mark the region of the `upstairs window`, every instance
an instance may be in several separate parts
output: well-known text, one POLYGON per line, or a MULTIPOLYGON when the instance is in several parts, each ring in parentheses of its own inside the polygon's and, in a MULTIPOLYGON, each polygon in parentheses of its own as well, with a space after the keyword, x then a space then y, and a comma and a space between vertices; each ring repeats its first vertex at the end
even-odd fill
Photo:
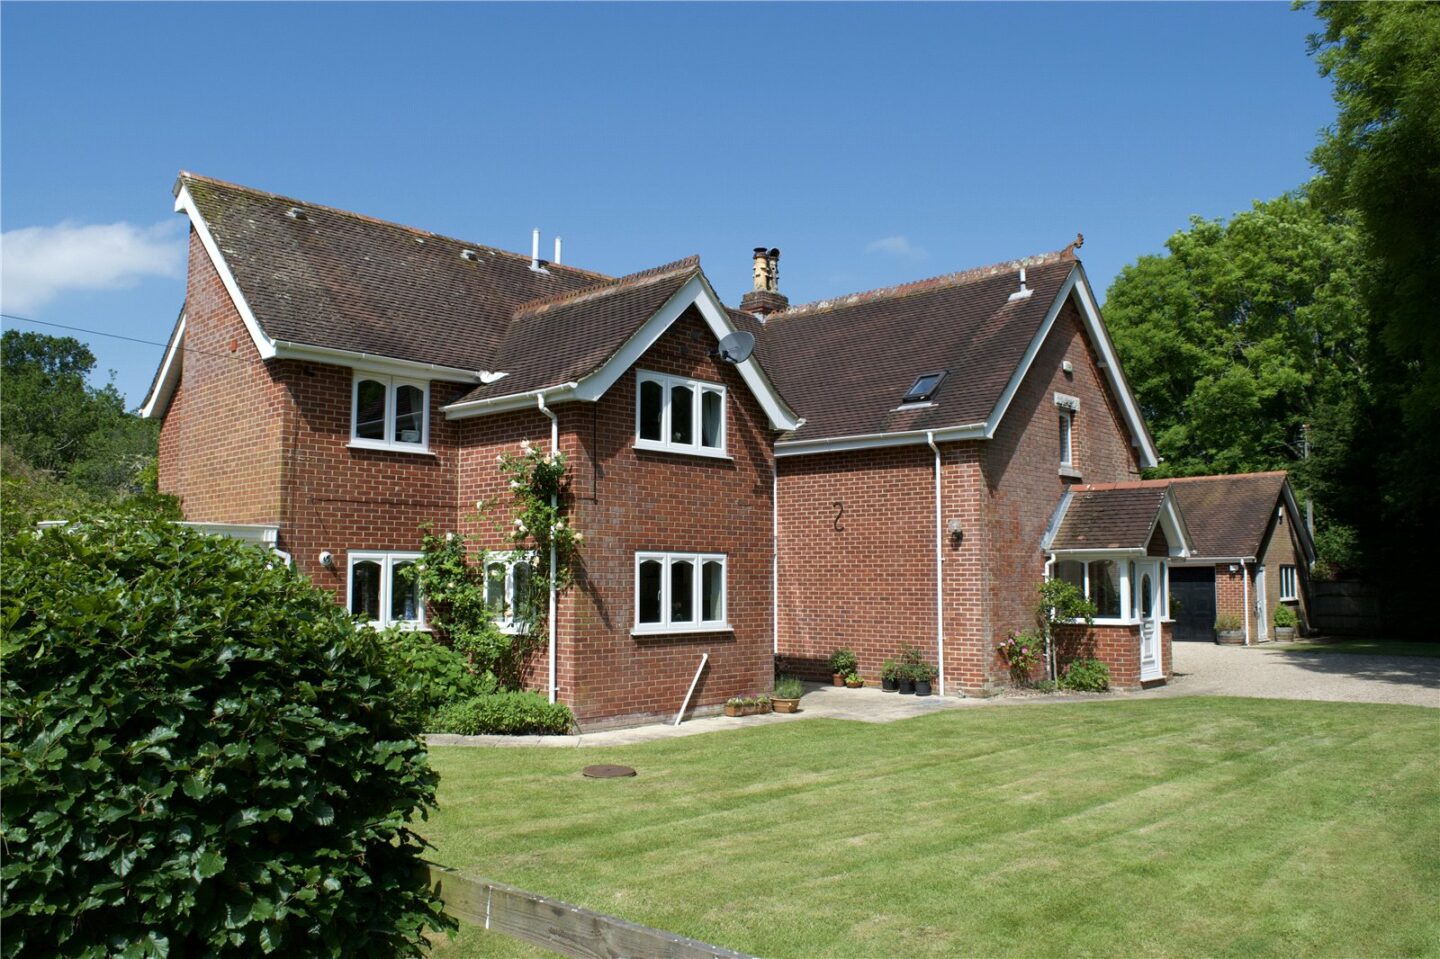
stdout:
POLYGON ((1282 563, 1279 568, 1279 600, 1284 601, 1296 601, 1298 597, 1296 566, 1282 563))
POLYGON ((721 554, 639 553, 636 557, 636 633, 669 633, 729 629, 726 619, 726 585, 727 557, 721 554))
POLYGON ((1059 467, 1062 474, 1069 475, 1077 475, 1074 435, 1075 415, 1079 407, 1079 398, 1063 394, 1055 393, 1054 400, 1058 415, 1059 467))
POLYGON ((637 375, 637 399, 636 448, 717 456, 725 455, 725 387, 719 384, 641 371, 637 375))
POLYGON ((354 376, 352 398, 351 446, 424 452, 428 450, 428 384, 358 371, 354 376))
POLYGON ((406 568, 420 560, 421 553, 350 551, 348 559, 348 607, 352 615, 362 618, 376 628, 397 625, 413 628, 424 628, 423 602, 417 584, 403 572, 406 568))
POLYGON ((517 634, 526 632, 530 621, 531 586, 535 553, 487 553, 485 564, 485 597, 487 606, 492 610, 498 628, 504 633, 517 634))
POLYGON ((920 374, 902 399, 901 405, 928 403, 932 401, 946 377, 948 371, 939 371, 930 373, 920 374))

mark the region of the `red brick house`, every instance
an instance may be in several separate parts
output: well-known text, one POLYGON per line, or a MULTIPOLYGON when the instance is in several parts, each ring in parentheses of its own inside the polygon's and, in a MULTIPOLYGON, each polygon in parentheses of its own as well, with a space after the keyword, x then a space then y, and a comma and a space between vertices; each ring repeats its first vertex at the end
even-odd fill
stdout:
POLYGON ((1218 476, 1191 477, 1155 482, 1169 484, 1186 515, 1194 542, 1194 554, 1170 567, 1171 591, 1176 600, 1174 637, 1179 640, 1215 641, 1215 618, 1224 615, 1239 617, 1247 644, 1272 641, 1274 634, 1274 612, 1283 605, 1295 612, 1300 633, 1311 632, 1309 609, 1310 571, 1317 557, 1314 544, 1285 471, 1218 476))
MULTIPOLYGON (((692 704, 703 710, 769 687, 775 658, 822 659, 837 645, 856 647, 868 676, 904 641, 934 652, 944 692, 982 692, 1002 680, 992 648, 1007 631, 1022 628, 1048 559, 1041 543, 1067 490, 1076 483, 1127 481, 1156 458, 1073 250, 792 309, 777 289, 777 251, 756 251, 756 290, 735 310, 722 305, 694 257, 617 279, 553 262, 516 254, 182 172, 174 194, 191 227, 187 299, 142 411, 161 420, 160 488, 180 496, 186 519, 273 545, 360 617, 424 628, 424 601, 395 574, 418 557, 421 524, 464 531, 484 548, 499 549, 499 534, 472 517, 475 501, 506 492, 496 456, 526 440, 563 451, 570 466, 570 517, 586 538, 574 588, 560 595, 534 685, 571 706, 587 727, 676 711, 704 654, 709 656, 692 704), (739 330, 759 338, 754 356, 734 364, 715 354, 720 339, 739 330)), ((1135 640, 1115 662, 1123 676, 1138 653, 1141 621, 1125 614, 1114 625, 1135 640)), ((1167 559, 1185 552, 1184 536, 1172 529, 1167 559)), ((517 563, 501 577, 508 591, 524 570, 517 563)))

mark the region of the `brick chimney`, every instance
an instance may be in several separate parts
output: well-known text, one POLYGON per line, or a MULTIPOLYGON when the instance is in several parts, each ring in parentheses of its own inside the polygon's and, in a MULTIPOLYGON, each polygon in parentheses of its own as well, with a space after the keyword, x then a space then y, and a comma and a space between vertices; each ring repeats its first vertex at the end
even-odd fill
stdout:
POLYGON ((756 247, 753 251, 753 289, 741 299, 740 308, 763 319, 771 313, 783 311, 788 307, 789 301, 778 289, 778 264, 780 250, 773 248, 756 247))

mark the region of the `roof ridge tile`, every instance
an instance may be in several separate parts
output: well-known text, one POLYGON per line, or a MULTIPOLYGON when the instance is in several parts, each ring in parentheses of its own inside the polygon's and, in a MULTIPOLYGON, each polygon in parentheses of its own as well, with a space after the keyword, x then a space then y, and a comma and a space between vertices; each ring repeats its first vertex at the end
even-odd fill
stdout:
POLYGON ((576 290, 552 294, 522 303, 514 311, 513 318, 537 315, 557 306, 567 305, 665 279, 682 272, 699 271, 699 255, 692 255, 669 263, 639 271, 576 290))
POLYGON ((1071 247, 1061 250, 1004 261, 896 285, 847 294, 788 307, 767 317, 768 321, 784 320, 795 317, 845 308, 863 303, 895 298, 971 283, 1014 270, 1068 261, 1078 262, 1071 247))
MULTIPOLYGON (((426 230, 413 226, 295 197, 274 193, 256 188, 199 174, 183 169, 178 173, 178 179, 196 181, 238 191, 270 200, 278 201, 355 220, 402 231, 417 236, 450 242, 490 254, 513 258, 527 262, 531 259, 528 255, 448 235, 426 230)), ((547 261, 546 266, 605 281, 612 279, 609 275, 564 264, 559 264, 547 261)))

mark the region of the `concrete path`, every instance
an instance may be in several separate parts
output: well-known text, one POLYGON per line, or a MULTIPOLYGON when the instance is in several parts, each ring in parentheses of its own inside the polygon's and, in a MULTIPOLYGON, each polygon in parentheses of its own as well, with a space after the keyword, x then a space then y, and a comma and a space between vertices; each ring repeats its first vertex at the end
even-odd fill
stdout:
POLYGON ((1440 708, 1440 658, 1360 655, 1340 653, 1289 652, 1269 644, 1252 647, 1215 645, 1208 643, 1178 642, 1173 644, 1176 676, 1169 685, 1144 695, 1218 695, 1265 698, 1404 704, 1440 708))
POLYGON ((850 689, 825 685, 806 684, 806 691, 800 703, 800 712, 793 714, 772 713, 746 717, 713 716, 686 720, 678 727, 667 723, 565 736, 461 736, 445 734, 428 734, 425 739, 432 745, 499 746, 615 746, 682 737, 722 730, 798 721, 809 718, 835 718, 874 723, 884 723, 945 709, 979 706, 987 701, 935 695, 927 697, 882 692, 877 688, 850 689))

